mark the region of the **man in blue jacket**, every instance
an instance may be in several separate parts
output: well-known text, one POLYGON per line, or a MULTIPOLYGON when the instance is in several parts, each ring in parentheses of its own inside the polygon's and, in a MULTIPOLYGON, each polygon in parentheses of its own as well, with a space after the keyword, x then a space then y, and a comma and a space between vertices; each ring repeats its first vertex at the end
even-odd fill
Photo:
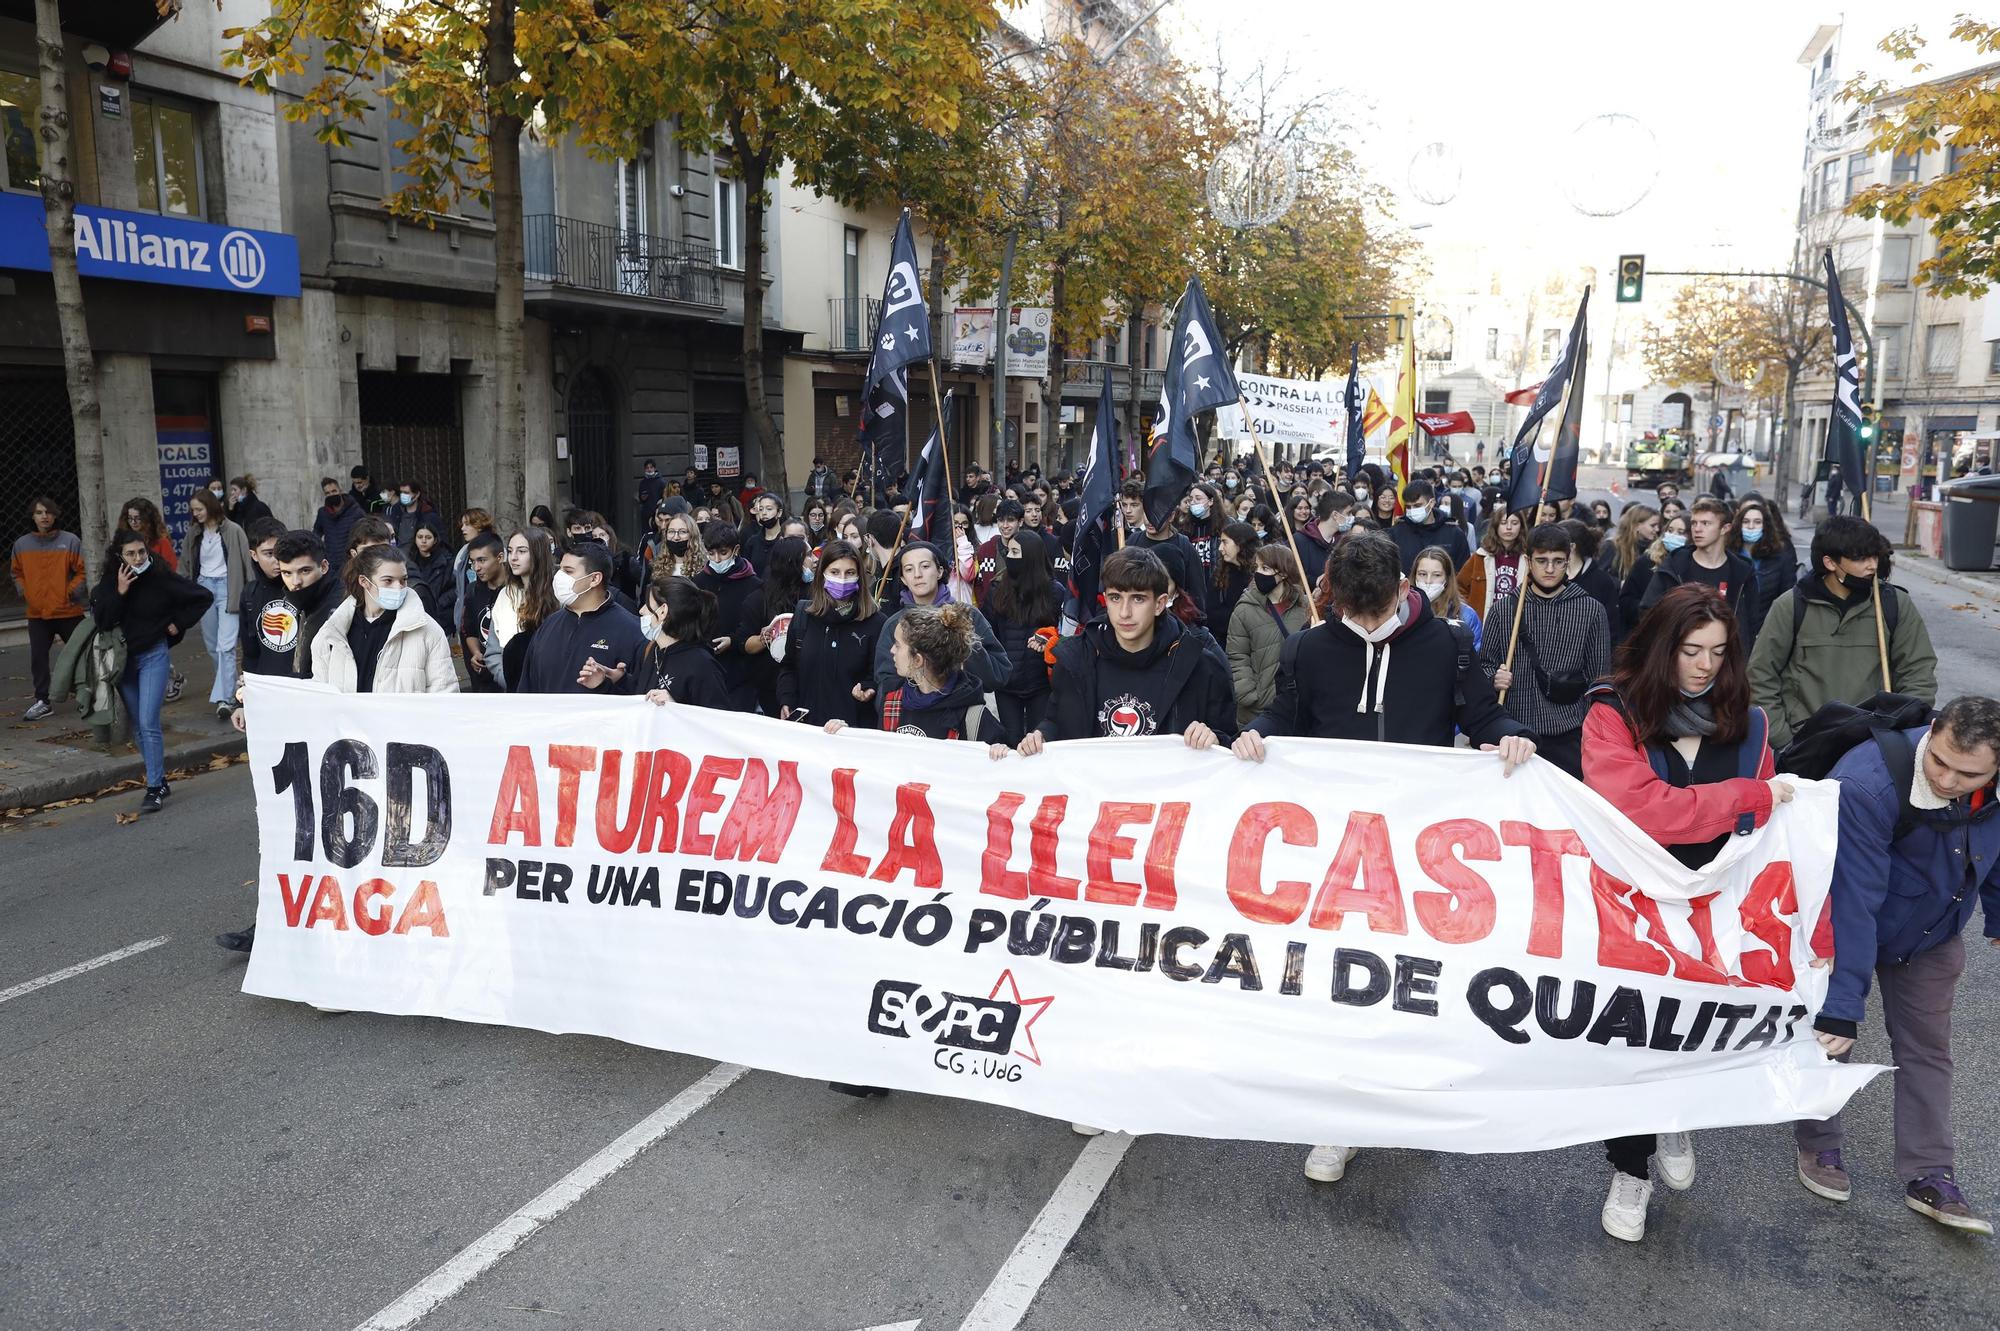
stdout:
MULTIPOLYGON (((1950 1123, 1952 1068, 1950 1022, 1954 991, 1965 964, 1964 929, 1983 902, 1985 936, 2000 946, 2000 804, 1996 802, 1996 768, 2000 768, 2000 701, 1966 696, 1947 704, 1930 727, 1901 732, 1915 750, 1906 790, 1885 752, 1899 737, 1856 745, 1830 773, 1840 782, 1839 837, 1830 896, 1833 931, 1832 977, 1814 1030, 1829 1055, 1845 1060, 1857 1037, 1872 977, 1878 982, 1894 1072, 1895 1161, 1910 1208, 1952 1228, 1991 1235, 1992 1224, 1971 1210, 1954 1178, 1954 1149, 1950 1123), (1896 837, 1899 817, 1910 829, 1896 837)), ((1841 1154, 1842 1128, 1838 1116, 1795 1124, 1799 1177, 1809 1191, 1845 1202, 1852 1192, 1841 1154)))

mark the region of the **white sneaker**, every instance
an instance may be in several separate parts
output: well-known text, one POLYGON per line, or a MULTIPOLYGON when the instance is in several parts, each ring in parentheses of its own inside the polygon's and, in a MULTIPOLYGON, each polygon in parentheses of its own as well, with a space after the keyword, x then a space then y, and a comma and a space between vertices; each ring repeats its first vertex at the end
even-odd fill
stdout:
POLYGON ((1357 1149, 1335 1145, 1315 1145, 1310 1150, 1303 1169, 1305 1176, 1313 1181, 1330 1183, 1342 1180, 1347 1164, 1357 1155, 1357 1149))
POLYGON ((1662 1180, 1670 1189, 1684 1191, 1690 1188, 1695 1177, 1696 1163, 1690 1134, 1683 1132, 1659 1134, 1654 1157, 1662 1180))
POLYGON ((27 721, 35 721, 49 717, 53 714, 53 709, 47 701, 38 699, 33 704, 24 714, 23 719, 27 721))
POLYGON ((1079 1122, 1071 1122, 1072 1129, 1076 1134, 1087 1137, 1092 1137, 1103 1134, 1104 1129, 1079 1122))
POLYGON ((1614 1171, 1609 1191, 1601 1212, 1602 1227, 1610 1236, 1629 1242, 1641 1242, 1645 1233, 1648 1208, 1653 1189, 1650 1180, 1636 1178, 1621 1171, 1614 1171))

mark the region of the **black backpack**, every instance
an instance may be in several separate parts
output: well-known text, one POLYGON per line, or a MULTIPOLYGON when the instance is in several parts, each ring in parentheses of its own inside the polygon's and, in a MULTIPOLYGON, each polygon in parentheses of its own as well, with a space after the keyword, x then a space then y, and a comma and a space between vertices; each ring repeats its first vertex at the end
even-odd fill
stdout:
POLYGON ((1909 797, 1915 776, 1915 747, 1901 732, 1930 723, 1936 712, 1920 699, 1881 691, 1858 706, 1840 701, 1826 703, 1794 731, 1792 740, 1776 757, 1777 771, 1809 779, 1826 779, 1843 756, 1860 744, 1873 742, 1880 748, 1898 799, 1898 814, 1891 839, 1900 839, 1919 822, 1909 797))

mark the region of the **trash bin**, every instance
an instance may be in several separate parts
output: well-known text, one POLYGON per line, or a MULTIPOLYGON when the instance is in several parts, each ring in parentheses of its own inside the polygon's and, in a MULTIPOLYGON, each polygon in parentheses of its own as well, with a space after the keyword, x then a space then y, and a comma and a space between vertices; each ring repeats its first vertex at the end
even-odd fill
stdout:
POLYGON ((1956 570, 1986 571, 1993 568, 1996 537, 2000 535, 2000 476, 1973 476, 1947 482, 1940 488, 1943 511, 1942 553, 1945 567, 1956 570))

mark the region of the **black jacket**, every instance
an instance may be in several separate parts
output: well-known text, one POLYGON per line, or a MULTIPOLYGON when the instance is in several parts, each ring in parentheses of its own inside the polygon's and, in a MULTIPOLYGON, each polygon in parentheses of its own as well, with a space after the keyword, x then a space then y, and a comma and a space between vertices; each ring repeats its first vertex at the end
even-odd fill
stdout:
POLYGON ((199 624, 215 597, 197 582, 176 573, 156 557, 123 595, 118 591, 118 572, 123 562, 112 562, 105 570, 92 595, 91 611, 98 630, 122 629, 128 653, 132 657, 166 639, 170 646, 186 640, 189 631, 199 624), (167 634, 169 624, 177 631, 174 637, 167 634))
POLYGON ((1630 626, 1623 622, 1621 584, 1608 567, 1597 559, 1571 580, 1600 603, 1605 612, 1610 643, 1616 645, 1630 626))
POLYGON ((1411 522, 1406 516, 1398 519, 1389 531, 1400 553, 1404 573, 1408 575, 1413 569, 1416 558, 1423 549, 1433 546, 1441 547, 1451 555, 1453 571, 1463 568, 1470 555, 1470 548, 1463 529, 1454 522, 1439 516, 1433 511, 1428 522, 1421 525, 1411 522))
POLYGON ((1626 633, 1635 628, 1643 614, 1641 604, 1653 578, 1654 566, 1649 555, 1641 550, 1621 585, 1619 600, 1619 621, 1626 633))
POLYGON ((230 519, 247 530, 250 523, 262 518, 271 517, 272 512, 268 505, 252 492, 246 492, 244 496, 229 508, 230 519))
POLYGON ((810 613, 810 601, 798 603, 788 629, 785 655, 779 671, 778 694, 781 706, 792 709, 791 719, 817 725, 837 718, 857 727, 876 728, 874 699, 862 701, 852 696, 853 687, 876 688, 873 665, 877 642, 887 617, 878 612, 861 621, 834 615, 822 617, 810 613))
POLYGON ((644 644, 635 615, 612 601, 606 601, 600 608, 581 614, 566 609, 552 614, 535 629, 520 672, 516 676, 512 661, 503 656, 510 682, 519 679, 517 688, 510 683, 510 691, 547 694, 589 694, 598 692, 577 682, 585 660, 593 659, 606 668, 635 665, 644 644))
MULTIPOLYGON (((1729 606, 1737 618, 1740 635, 1746 648, 1754 643, 1761 625, 1761 602, 1757 587, 1757 574, 1749 560, 1734 552, 1726 552, 1722 591, 1729 606)), ((1641 603, 1642 610, 1648 610, 1676 587, 1691 579, 1695 552, 1691 545, 1669 553, 1664 561, 1656 568, 1641 603)))
POLYGON ((1289 637, 1281 653, 1273 701, 1248 727, 1265 736, 1294 736, 1381 741, 1451 747, 1456 729, 1477 744, 1496 743, 1504 736, 1533 733, 1507 714, 1478 663, 1470 633, 1435 617, 1424 594, 1411 589, 1404 597, 1402 627, 1384 643, 1372 647, 1339 620, 1328 620, 1289 637))
POLYGON ((1204 722, 1227 743, 1237 732, 1232 679, 1225 654, 1205 629, 1183 625, 1170 614, 1159 617, 1152 643, 1143 653, 1130 653, 1120 648, 1108 619, 1093 619, 1081 632, 1058 643, 1051 680, 1054 697, 1039 730, 1049 740, 1131 735, 1182 734, 1193 722, 1204 722))
MULTIPOLYGON (((1794 586, 1800 575, 1798 556, 1794 546, 1788 542, 1772 555, 1761 559, 1745 554, 1755 572, 1758 590, 1757 628, 1760 634, 1763 622, 1777 598, 1794 586)), ((1751 636, 1753 643, 1756 634, 1751 636)))
POLYGON ((663 649, 657 642, 648 641, 639 659, 620 682, 618 692, 641 695, 657 689, 664 689, 676 703, 720 710, 733 710, 733 705, 725 678, 709 644, 692 641, 678 641, 663 649))
MULTIPOLYGON (((1296 539, 1296 552, 1300 560, 1304 577, 1309 588, 1317 586, 1334 544, 1320 534, 1317 521, 1292 529, 1296 539)), ((1271 540, 1282 542, 1284 538, 1282 530, 1271 534, 1271 540)))
POLYGON ((715 636, 728 639, 725 649, 714 655, 730 690, 734 709, 748 711, 755 703, 760 675, 759 660, 742 650, 745 603, 762 588, 762 581, 747 556, 740 554, 727 573, 717 574, 711 569, 702 569, 693 580, 696 585, 717 597, 718 605, 715 621, 715 636))

